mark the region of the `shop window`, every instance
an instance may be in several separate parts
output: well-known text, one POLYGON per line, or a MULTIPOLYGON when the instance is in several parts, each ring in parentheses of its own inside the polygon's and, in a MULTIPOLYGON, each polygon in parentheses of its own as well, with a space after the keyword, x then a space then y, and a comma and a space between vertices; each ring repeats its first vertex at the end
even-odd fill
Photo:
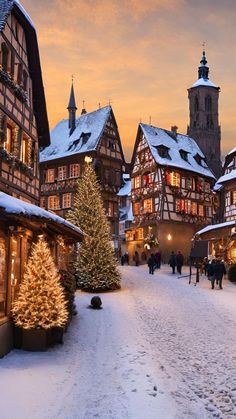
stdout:
POLYGON ((58 167, 58 180, 62 180, 66 179, 67 175, 67 167, 65 166, 62 166, 58 167))
POLYGON ((4 317, 6 314, 6 270, 7 272, 6 265, 6 253, 5 240, 4 238, 0 238, 0 318, 4 317))
POLYGON ((151 213, 153 210, 152 198, 148 198, 150 199, 145 199, 143 202, 143 207, 144 213, 151 213))
POLYGON ((138 228, 136 231, 136 239, 139 240, 143 240, 144 236, 143 228, 138 228))
POLYGON ((55 174, 54 169, 47 169, 46 174, 46 182, 50 183, 54 182, 55 178, 55 174))
POLYGON ((11 303, 15 300, 19 288, 20 282, 20 269, 21 265, 20 260, 21 262, 20 255, 20 241, 21 241, 20 237, 11 237, 10 243, 11 243, 10 267, 10 271, 11 291, 11 303))
POLYGON ((14 142, 13 137, 13 128, 9 125, 7 124, 6 140, 4 144, 6 151, 10 153, 13 151, 13 146, 14 142))
POLYGON ((67 194, 63 194, 62 197, 62 208, 70 208, 71 206, 71 193, 65 193, 67 194))
POLYGON ((139 215, 140 211, 140 203, 139 202, 135 202, 134 204, 133 202, 133 214, 135 215, 139 215))
POLYGON ((53 210, 60 209, 60 203, 59 196, 53 195, 48 197, 48 209, 53 210))
POLYGON ((72 164, 70 165, 70 169, 69 176, 72 177, 79 177, 80 175, 80 165, 78 164, 72 164))

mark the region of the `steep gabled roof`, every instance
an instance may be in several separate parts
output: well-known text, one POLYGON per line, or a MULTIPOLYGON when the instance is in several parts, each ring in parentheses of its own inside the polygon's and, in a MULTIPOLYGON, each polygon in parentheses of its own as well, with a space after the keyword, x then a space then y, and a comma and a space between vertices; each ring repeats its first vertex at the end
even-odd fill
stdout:
POLYGON ((88 113, 82 115, 76 119, 76 125, 75 129, 71 135, 68 123, 68 120, 61 120, 51 132, 51 145, 43 150, 40 154, 40 160, 41 162, 55 159, 80 153, 84 153, 96 150, 100 139, 104 129, 112 110, 110 105, 92 112, 88 113))
POLYGON ((48 146, 50 143, 49 129, 44 91, 41 70, 40 60, 36 32, 33 22, 20 3, 16 0, 0 0, 0 32, 3 31, 9 15, 12 12, 25 30, 30 76, 32 80, 33 94, 33 100, 34 110, 40 147, 48 146))
POLYGON ((159 165, 167 166, 189 171, 194 172, 200 175, 209 177, 215 179, 213 174, 205 162, 205 157, 195 141, 190 137, 186 135, 175 133, 150 125, 144 124, 140 124, 139 128, 144 135, 149 146, 154 159, 159 165), (169 157, 165 158, 161 157, 158 152, 158 146, 163 146, 169 149, 168 152, 169 157), (180 151, 185 151, 187 154, 187 160, 181 157, 180 151), (201 158, 201 164, 198 163, 201 158))

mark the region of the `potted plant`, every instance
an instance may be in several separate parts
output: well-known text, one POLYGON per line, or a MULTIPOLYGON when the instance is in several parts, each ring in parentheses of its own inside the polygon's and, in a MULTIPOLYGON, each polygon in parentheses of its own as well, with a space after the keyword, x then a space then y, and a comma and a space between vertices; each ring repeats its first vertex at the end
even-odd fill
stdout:
POLYGON ((17 298, 13 304, 12 311, 13 320, 15 327, 15 346, 26 350, 39 351, 46 350, 49 345, 58 342, 62 342, 62 338, 64 326, 67 324, 68 316, 67 304, 65 298, 62 286, 60 284, 60 277, 57 271, 48 246, 43 237, 40 237, 37 243, 33 244, 32 253, 26 266, 25 272, 17 298))

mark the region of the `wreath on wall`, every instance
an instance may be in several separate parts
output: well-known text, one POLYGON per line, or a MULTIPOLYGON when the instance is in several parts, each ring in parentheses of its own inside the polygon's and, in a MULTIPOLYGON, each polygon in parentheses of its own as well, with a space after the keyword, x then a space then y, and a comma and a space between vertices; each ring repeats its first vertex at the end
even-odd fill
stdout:
POLYGON ((150 248, 155 247, 157 247, 159 244, 158 238, 153 234, 148 234, 144 239, 144 246, 145 244, 150 246, 150 248))

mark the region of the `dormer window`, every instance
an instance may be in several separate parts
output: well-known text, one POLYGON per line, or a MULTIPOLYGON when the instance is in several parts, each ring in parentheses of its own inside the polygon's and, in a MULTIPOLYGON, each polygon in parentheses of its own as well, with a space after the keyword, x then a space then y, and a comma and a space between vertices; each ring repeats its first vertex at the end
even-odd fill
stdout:
POLYGON ((184 150, 180 150, 179 152, 182 159, 188 162, 188 152, 187 152, 184 150))
POLYGON ((159 145, 161 146, 155 146, 156 150, 157 148, 158 153, 161 158, 166 158, 170 160, 171 160, 171 158, 169 154, 169 148, 163 145, 159 145))
POLYGON ((80 137, 80 140, 82 140, 82 145, 86 144, 91 135, 91 133, 85 133, 83 131, 80 137))
POLYGON ((195 161, 201 166, 203 166, 204 158, 199 155, 199 153, 197 153, 194 157, 195 161))
POLYGON ((74 141, 73 142, 68 148, 68 151, 74 151, 80 143, 80 147, 81 147, 85 144, 86 144, 91 135, 91 133, 86 133, 82 132, 79 138, 74 141))

